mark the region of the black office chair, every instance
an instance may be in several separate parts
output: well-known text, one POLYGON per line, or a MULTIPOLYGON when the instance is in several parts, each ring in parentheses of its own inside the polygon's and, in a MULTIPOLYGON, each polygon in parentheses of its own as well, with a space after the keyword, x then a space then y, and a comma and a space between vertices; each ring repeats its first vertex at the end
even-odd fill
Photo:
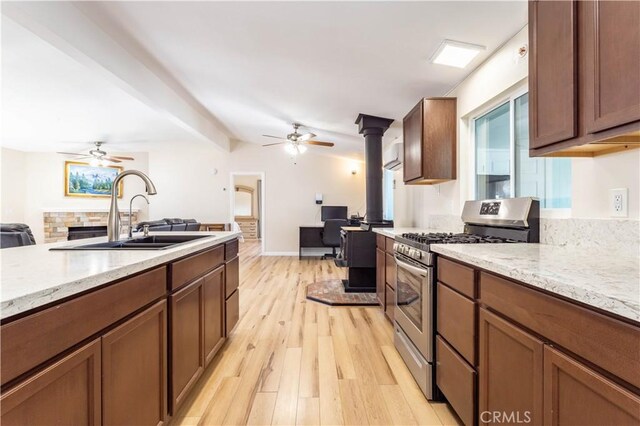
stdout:
POLYGON ((322 239, 324 246, 332 248, 332 254, 327 254, 322 257, 325 258, 333 258, 337 257, 336 248, 339 248, 341 244, 341 239, 340 232, 342 227, 348 226, 348 221, 345 219, 329 219, 324 221, 324 227, 322 235, 322 239))

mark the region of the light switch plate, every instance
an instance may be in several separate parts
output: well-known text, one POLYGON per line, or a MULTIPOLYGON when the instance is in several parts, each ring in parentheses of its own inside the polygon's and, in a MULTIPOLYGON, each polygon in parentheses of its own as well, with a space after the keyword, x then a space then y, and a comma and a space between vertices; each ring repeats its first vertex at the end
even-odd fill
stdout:
POLYGON ((628 217, 628 188, 619 188, 617 189, 611 189, 609 199, 609 209, 611 217, 628 217))

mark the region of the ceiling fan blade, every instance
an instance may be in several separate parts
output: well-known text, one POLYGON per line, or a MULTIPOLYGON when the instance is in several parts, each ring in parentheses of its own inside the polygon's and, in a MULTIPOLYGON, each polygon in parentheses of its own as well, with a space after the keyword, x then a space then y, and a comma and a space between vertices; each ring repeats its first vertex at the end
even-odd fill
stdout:
POLYGON ((89 157, 90 155, 85 154, 81 153, 77 153, 63 152, 57 152, 57 154, 67 155, 76 156, 89 157))
POLYGON ((268 135, 261 135, 265 137, 280 139, 284 140, 288 140, 285 138, 276 136, 268 135))
POLYGON ((136 160, 133 157, 121 156, 111 156, 111 158, 113 158, 121 160, 129 160, 131 161, 136 160))
POLYGON ((288 142, 276 142, 278 143, 265 144, 261 146, 265 147, 277 145, 279 145, 287 143, 288 142))
POLYGON ((305 144, 312 145, 323 146, 328 147, 332 147, 336 144, 330 142, 316 141, 306 141, 305 144))
POLYGON ((316 135, 312 133, 307 133, 298 137, 297 140, 299 142, 304 142, 314 138, 316 135))
POLYGON ((103 160, 104 160, 115 163, 119 163, 122 161, 118 159, 117 158, 108 156, 104 156, 100 158, 103 160))

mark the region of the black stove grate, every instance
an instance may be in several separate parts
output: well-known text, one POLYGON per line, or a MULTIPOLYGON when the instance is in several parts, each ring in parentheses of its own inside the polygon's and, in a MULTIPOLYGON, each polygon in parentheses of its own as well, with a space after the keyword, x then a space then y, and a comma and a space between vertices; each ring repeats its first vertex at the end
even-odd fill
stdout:
POLYGON ((473 234, 461 233, 456 234, 452 233, 405 233, 395 239, 399 242, 405 243, 427 251, 430 244, 465 244, 488 243, 514 243, 519 241, 512 239, 494 236, 489 236, 473 234))

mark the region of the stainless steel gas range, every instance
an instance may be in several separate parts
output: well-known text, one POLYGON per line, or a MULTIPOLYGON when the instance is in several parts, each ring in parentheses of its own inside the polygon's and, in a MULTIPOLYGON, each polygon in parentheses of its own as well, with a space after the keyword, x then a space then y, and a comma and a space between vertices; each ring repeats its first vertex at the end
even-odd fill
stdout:
POLYGON ((437 393, 435 387, 435 358, 434 347, 436 326, 435 322, 436 280, 436 254, 430 250, 430 244, 455 244, 539 242, 539 201, 533 198, 525 197, 498 200, 466 201, 461 218, 465 224, 464 233, 457 234, 445 233, 407 233, 395 238, 394 251, 397 268, 397 274, 394 335, 395 346, 405 362, 427 399, 434 399, 437 393))

